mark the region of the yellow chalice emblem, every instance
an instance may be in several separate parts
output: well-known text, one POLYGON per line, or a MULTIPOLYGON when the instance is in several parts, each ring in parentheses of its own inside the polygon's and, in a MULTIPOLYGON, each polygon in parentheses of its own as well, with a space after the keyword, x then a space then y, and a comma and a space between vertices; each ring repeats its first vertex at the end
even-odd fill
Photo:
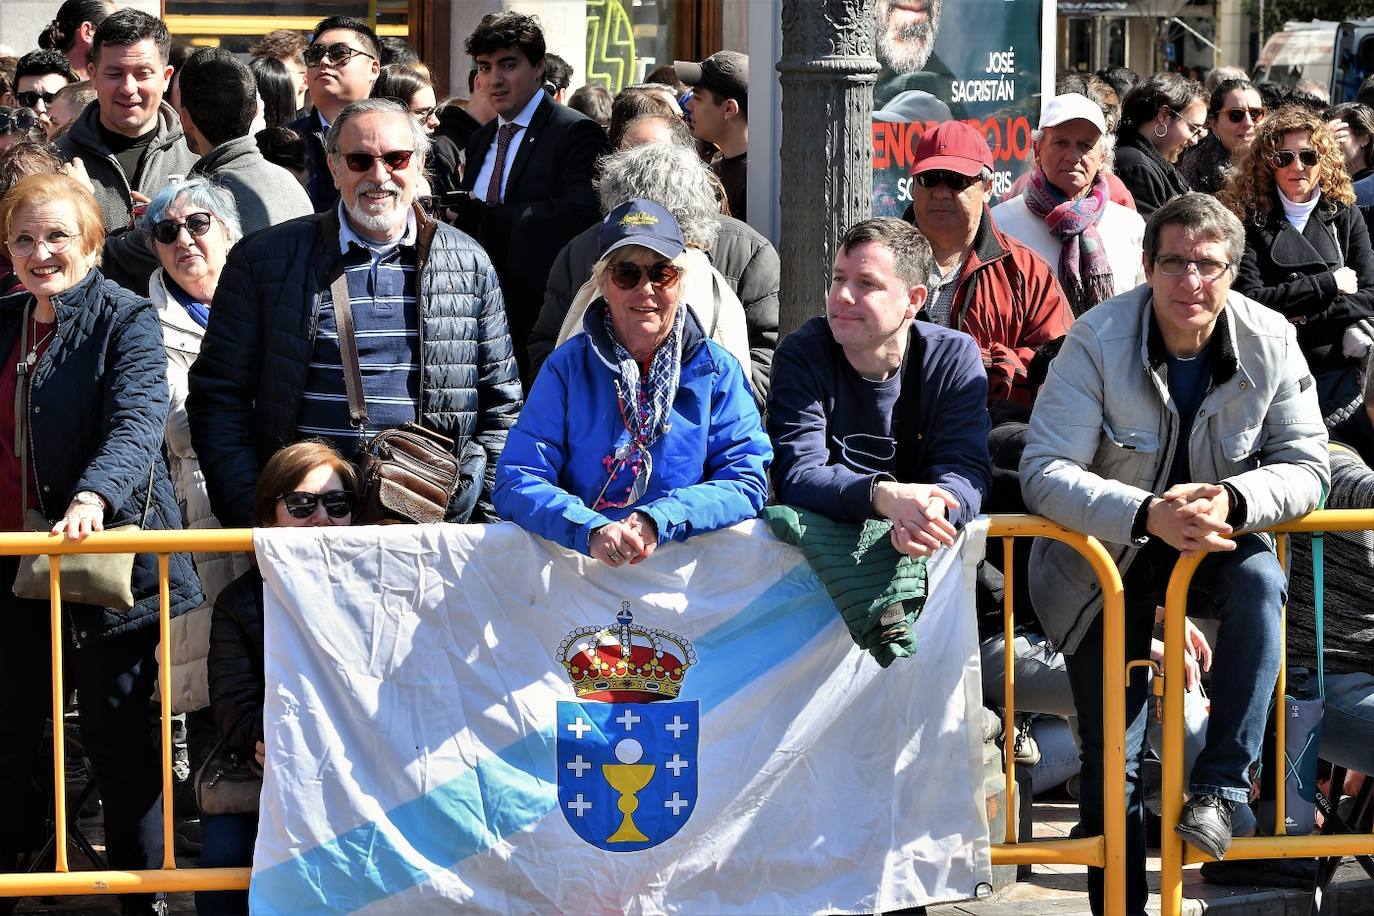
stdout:
POLYGON ((603 764, 601 768, 607 781, 620 795, 617 806, 624 816, 617 830, 605 839, 607 843, 647 842, 649 838, 640 831, 633 821, 633 814, 639 805, 637 793, 647 786, 656 771, 656 764, 638 764, 643 755, 642 744, 633 738, 625 738, 618 742, 615 748, 615 756, 622 763, 616 764, 603 764))

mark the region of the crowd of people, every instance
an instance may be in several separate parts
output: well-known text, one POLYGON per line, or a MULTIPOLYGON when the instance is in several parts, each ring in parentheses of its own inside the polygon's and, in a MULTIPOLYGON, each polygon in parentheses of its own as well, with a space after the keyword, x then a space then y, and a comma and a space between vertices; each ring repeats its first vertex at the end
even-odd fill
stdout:
MULTIPOLYGON (((770 499, 850 523, 887 519, 894 549, 916 558, 947 548, 978 513, 1033 511, 1106 543, 1126 583, 1128 658, 1163 658, 1155 632, 1169 571, 1180 555, 1205 554, 1190 596, 1187 664, 1188 797, 1179 833, 1219 861, 1233 836, 1256 831, 1254 777, 1288 608, 1293 683, 1317 667, 1312 582, 1290 586, 1264 529, 1320 507, 1367 507, 1374 484, 1374 256, 1362 206, 1374 197, 1374 108, 1326 103, 1217 71, 1205 86, 1176 74, 1065 74, 1043 104, 1030 171, 1002 201, 993 196, 993 153, 979 129, 952 119, 925 131, 916 148, 908 213, 845 227, 821 313, 778 340, 778 253, 747 221, 748 57, 729 50, 663 68, 614 95, 594 84, 570 91, 571 67, 548 51, 537 19, 511 11, 484 16, 464 45, 473 62, 466 101, 443 100, 413 49, 348 16, 262 37, 247 60, 217 48, 174 48, 162 20, 100 0, 68 0, 0 87, 0 505, 7 530, 46 530, 74 539, 126 523, 149 529, 352 524, 364 514, 368 486, 353 460, 375 435, 417 426, 449 443, 458 481, 442 499, 446 522, 507 522, 610 567, 645 562, 659 547, 754 517, 770 499)), ((1040 540, 1014 554, 1019 731, 1003 739, 1038 791, 1075 783, 1084 835, 1102 832, 1102 593, 1090 568, 1063 544, 1040 540)), ((110 867, 158 868, 163 858, 159 749, 148 719, 158 671, 156 559, 140 554, 129 574, 129 608, 66 602, 82 740, 103 805, 110 867)), ((174 707, 185 715, 192 770, 218 746, 263 765, 263 579, 243 556, 176 554, 170 565, 174 707)), ((1374 617, 1362 599, 1374 549, 1354 537, 1326 556, 1338 568, 1324 640, 1331 663, 1322 755, 1357 772, 1373 773, 1374 617)), ((32 799, 49 699, 47 602, 21 589, 21 561, 1 558, 1 600, 15 620, 0 657, 0 798, 32 799)), ((1151 733, 1146 676, 1128 688, 1128 913, 1143 913, 1151 733)), ((978 579, 986 703, 1001 702, 1003 559, 988 557, 978 579)), ((203 864, 249 865, 257 814, 246 810, 202 819, 203 864)), ((0 830, 0 870, 10 870, 41 846, 41 810, 18 807, 0 830)), ((241 893, 198 894, 200 912, 243 912, 241 893)), ((156 911, 163 900, 126 895, 125 912, 156 911)), ((1093 910, 1103 911, 1101 870, 1089 872, 1093 910)), ((432 483, 431 467, 414 466, 410 486, 432 483)))

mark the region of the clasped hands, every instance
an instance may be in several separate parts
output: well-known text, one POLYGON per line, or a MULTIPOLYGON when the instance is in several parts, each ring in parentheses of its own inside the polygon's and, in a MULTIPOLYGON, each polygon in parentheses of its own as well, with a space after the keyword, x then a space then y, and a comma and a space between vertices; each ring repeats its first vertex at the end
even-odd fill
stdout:
POLYGON ((880 515, 890 520, 892 524, 890 536, 894 550, 912 557, 928 557, 940 548, 953 544, 958 532, 948 517, 949 510, 959 508, 959 503, 954 497, 937 485, 880 481, 873 489, 873 508, 880 515))
POLYGON ((643 512, 637 511, 620 521, 610 523, 593 531, 589 540, 589 552, 593 558, 611 567, 618 567, 626 563, 636 565, 649 557, 656 548, 658 540, 657 526, 653 519, 643 512))
POLYGON ((1188 557, 1215 551, 1230 551, 1236 549, 1235 541, 1228 539, 1233 529, 1226 521, 1231 509, 1229 492, 1222 484, 1200 483, 1184 483, 1172 487, 1159 497, 1153 498, 1147 511, 1147 532, 1180 551, 1183 556, 1188 557))

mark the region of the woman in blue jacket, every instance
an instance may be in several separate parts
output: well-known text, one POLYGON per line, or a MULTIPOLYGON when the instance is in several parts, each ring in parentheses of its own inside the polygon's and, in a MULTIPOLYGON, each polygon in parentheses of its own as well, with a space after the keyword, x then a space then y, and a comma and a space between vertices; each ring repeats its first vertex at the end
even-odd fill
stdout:
POLYGON ((507 442, 497 470, 494 500, 498 514, 531 532, 613 566, 643 561, 662 541, 683 539, 755 516, 765 502, 772 449, 739 362, 706 335, 692 310, 678 300, 681 269, 674 261, 685 249, 679 226, 669 211, 648 200, 632 200, 613 210, 601 224, 601 259, 593 270, 600 296, 587 310, 583 330, 548 359, 507 442))
MULTIPOLYGON (((0 202, 0 235, 26 292, 0 299, 0 531, 24 530, 26 509, 43 515, 43 527, 77 540, 103 528, 136 523, 146 529, 180 528, 180 515, 161 453, 169 400, 159 319, 151 303, 106 280, 95 267, 104 239, 101 213, 90 191, 64 175, 32 175, 20 181, 0 202)), ((160 757, 149 709, 158 675, 158 577, 156 556, 139 554, 130 577, 133 606, 127 611, 63 602, 68 684, 77 689, 82 741, 102 800, 109 867, 122 870, 160 868, 163 852, 160 757)), ((14 597, 16 559, 0 558, 0 614, 6 627, 0 645, 0 798, 17 806, 0 824, 0 871, 13 870, 18 856, 35 848, 23 808, 38 797, 32 789, 45 722, 51 712, 49 602, 14 597)), ((175 554, 169 564, 171 614, 178 615, 201 603, 201 590, 188 554, 175 554)), ((124 912, 152 912, 152 896, 125 897, 124 912)))

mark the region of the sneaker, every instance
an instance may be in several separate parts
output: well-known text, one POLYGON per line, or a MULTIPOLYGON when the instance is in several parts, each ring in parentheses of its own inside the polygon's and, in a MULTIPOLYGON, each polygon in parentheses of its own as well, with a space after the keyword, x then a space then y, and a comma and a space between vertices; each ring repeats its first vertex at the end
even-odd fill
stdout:
POLYGON ((1222 860, 1229 848, 1231 837, 1232 803, 1220 796, 1195 794, 1185 804, 1175 831, 1187 842, 1216 860, 1222 860))

